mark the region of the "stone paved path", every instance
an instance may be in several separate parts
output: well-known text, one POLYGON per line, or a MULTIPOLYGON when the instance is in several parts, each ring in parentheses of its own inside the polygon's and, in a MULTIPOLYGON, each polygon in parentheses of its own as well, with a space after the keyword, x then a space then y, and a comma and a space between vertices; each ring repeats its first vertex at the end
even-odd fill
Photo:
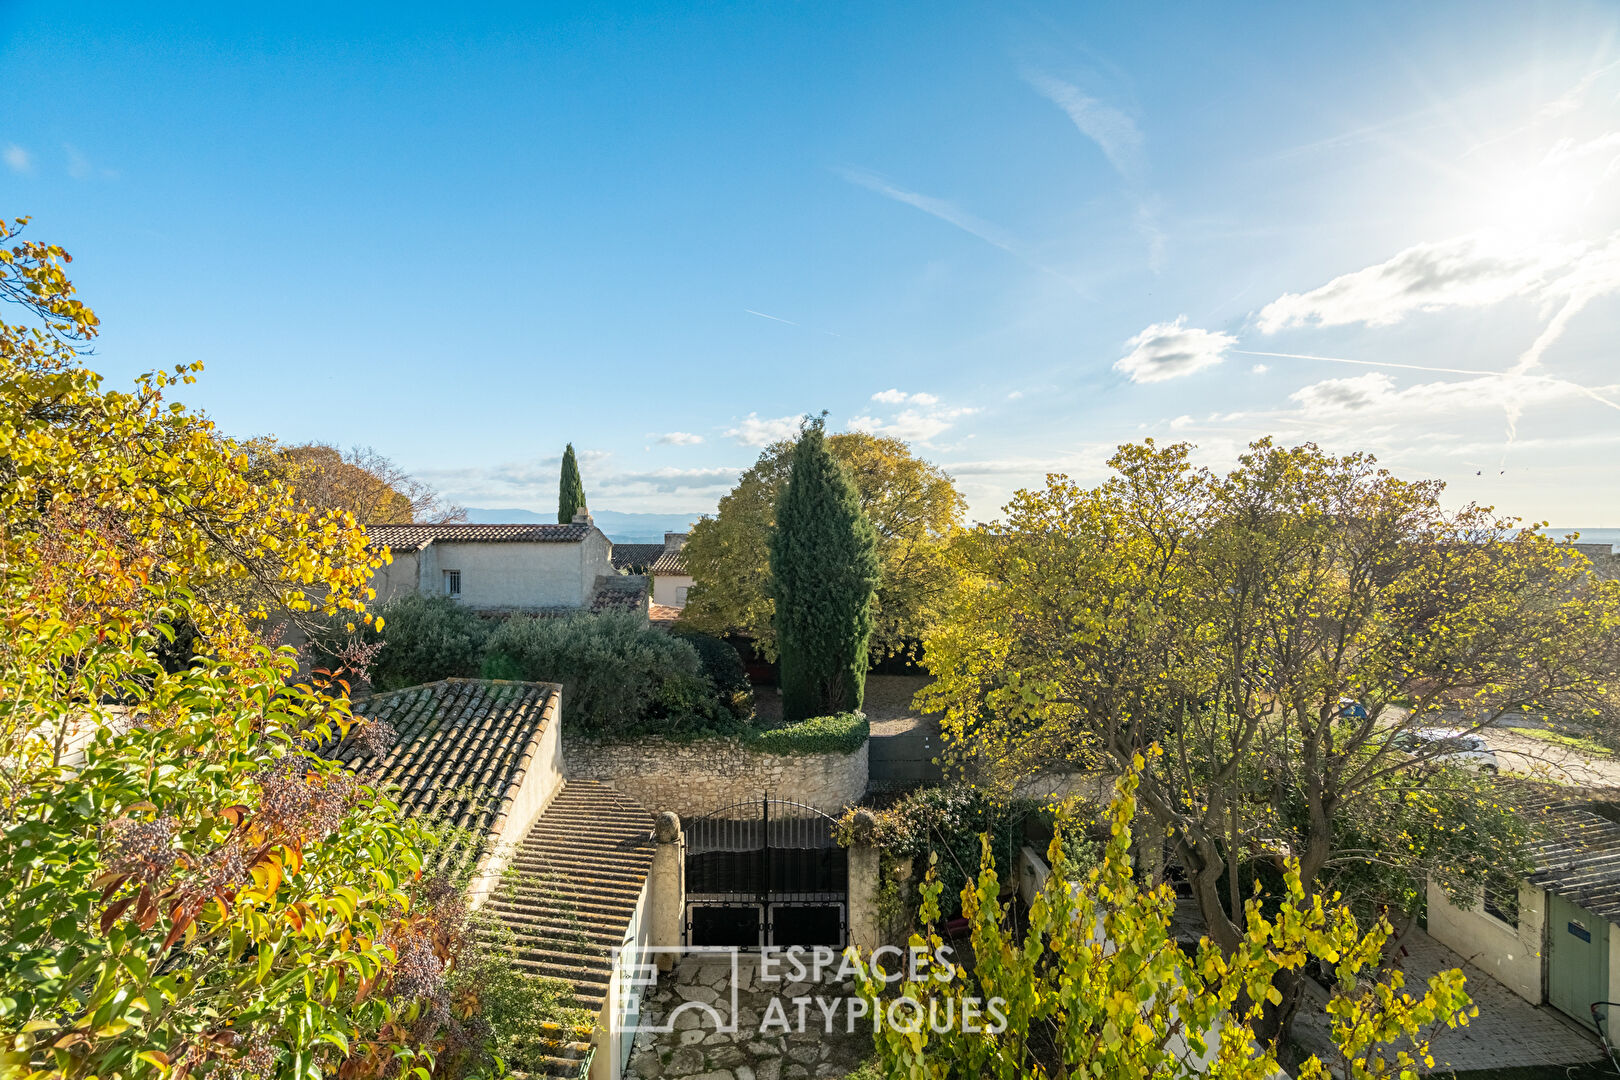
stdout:
POLYGON ((657 1033, 643 1031, 637 1035, 627 1075, 643 1080, 685 1078, 692 1080, 820 1080, 845 1076, 872 1052, 871 1028, 856 1022, 851 1033, 843 1002, 855 997, 853 987, 827 979, 817 985, 761 978, 756 957, 738 958, 736 1032, 717 1031, 716 1016, 729 1013, 733 978, 730 960, 689 955, 661 979, 642 1004, 641 1026, 660 1025, 673 1015, 673 1031, 657 1033), (799 1025, 794 997, 819 997, 830 1001, 838 999, 831 1032, 822 1012, 812 1003, 805 1012, 803 1030, 799 1025), (790 1030, 784 1034, 780 1023, 766 1023, 773 1016, 785 1016, 790 1030), (695 1007, 681 1008, 689 1002, 712 1006, 715 1012, 695 1007))
MULTIPOLYGON (((1603 1051, 1595 1036, 1589 1037, 1557 1015, 1548 1006, 1536 1007, 1416 928, 1404 940, 1407 956, 1399 963, 1406 975, 1408 988, 1417 988, 1440 970, 1461 966, 1467 979, 1466 988, 1480 1012, 1465 1028, 1444 1029, 1431 1040, 1431 1049, 1437 1063, 1436 1073, 1533 1066, 1566 1065, 1602 1059, 1603 1051)), ((1302 1008, 1296 1029, 1305 1045, 1315 1049, 1327 1044, 1326 1017, 1321 1012, 1302 1008), (1299 1031, 1303 1026, 1317 1030, 1299 1031)))

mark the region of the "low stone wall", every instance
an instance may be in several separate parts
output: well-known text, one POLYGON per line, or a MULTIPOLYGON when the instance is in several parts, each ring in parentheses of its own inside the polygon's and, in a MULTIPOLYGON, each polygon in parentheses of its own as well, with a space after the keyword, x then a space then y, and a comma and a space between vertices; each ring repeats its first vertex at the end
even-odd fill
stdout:
POLYGON ((598 781, 610 785, 655 813, 671 810, 684 818, 703 814, 764 795, 807 804, 833 816, 860 800, 868 788, 868 745, 864 742, 854 752, 783 755, 761 752, 730 738, 713 738, 681 743, 651 736, 629 743, 607 744, 564 738, 565 773, 568 778, 598 781))

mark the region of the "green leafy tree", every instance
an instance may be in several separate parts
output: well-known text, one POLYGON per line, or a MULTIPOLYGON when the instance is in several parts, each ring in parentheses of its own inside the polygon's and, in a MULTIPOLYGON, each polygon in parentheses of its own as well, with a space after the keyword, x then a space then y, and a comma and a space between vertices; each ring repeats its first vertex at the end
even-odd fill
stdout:
POLYGON ((873 616, 873 599, 880 572, 875 534, 848 471, 825 447, 824 422, 819 417, 806 422, 793 452, 791 470, 777 502, 769 548, 775 628, 780 657, 783 716, 789 722, 861 708, 873 616))
MULTIPOLYGON (((962 581, 950 613, 927 642, 927 663, 937 677, 918 703, 942 711, 951 755, 976 776, 1002 784, 1055 763, 1120 770, 1149 744, 1167 748, 1141 777, 1141 805, 1185 872, 1213 940, 1230 951, 1241 947, 1250 917, 1243 887, 1295 860, 1307 897, 1331 890, 1365 904, 1414 904, 1426 874, 1450 883, 1481 879, 1494 858, 1512 860, 1518 831, 1487 786, 1445 782, 1444 744, 1402 745, 1411 729, 1442 724, 1477 731, 1505 714, 1530 709, 1601 722, 1615 714, 1613 674, 1620 659, 1620 586, 1592 577, 1573 551, 1475 506, 1446 510, 1438 482, 1402 482, 1364 455, 1330 456, 1310 445, 1286 450, 1261 440, 1224 476, 1191 467, 1189 446, 1126 445, 1112 460, 1118 476, 1091 490, 1054 475, 1043 490, 1017 492, 1004 520, 966 532, 952 550, 962 581), (1443 830, 1421 824, 1437 812, 1447 814, 1443 830)), ((1287 1024, 1298 983, 1284 971, 1284 1003, 1265 1023, 1268 1038, 1287 1024)))
POLYGON ((20 223, 1 226, 0 298, 20 303, 35 325, 0 324, 0 885, 12 902, 0 908, 0 1077, 176 1077, 227 1069, 232 1076, 302 1080, 330 1074, 361 1080, 446 1062, 469 1033, 443 994, 460 902, 419 875, 422 832, 391 803, 313 749, 354 729, 344 695, 300 680, 291 649, 274 649, 258 635, 272 611, 366 621, 367 579, 378 564, 351 513, 312 514, 283 482, 265 476, 251 450, 220 436, 203 417, 161 400, 170 383, 191 380, 197 366, 139 377, 133 391, 108 390, 81 362, 79 347, 97 334, 98 320, 74 295, 61 248, 19 240, 20 223), (167 671, 158 656, 182 622, 197 635, 196 661, 167 671))
POLYGON ((572 522, 576 514, 587 505, 575 451, 570 442, 566 447, 562 462, 560 476, 558 522, 564 524, 572 522))
MULTIPOLYGON (((824 437, 829 453, 849 470, 862 506, 877 535, 880 576, 873 604, 873 628, 868 651, 878 660, 907 651, 926 635, 949 591, 952 572, 945 553, 946 538, 962 521, 966 504, 949 476, 937 466, 914 455, 904 441, 847 431, 824 437)), ((763 654, 774 659, 777 652, 769 559, 769 536, 774 525, 776 503, 790 471, 794 442, 772 444, 720 502, 717 514, 697 522, 681 554, 694 583, 680 623, 718 634, 736 633, 749 637, 763 654)))
MULTIPOLYGON (((979 878, 962 889, 962 908, 971 928, 973 967, 967 972, 951 963, 938 934, 911 935, 912 949, 948 960, 887 987, 882 971, 866 965, 857 985, 872 1014, 883 1014, 874 1034, 881 1076, 910 1078, 1090 1076, 1116 1078, 1267 1080, 1282 1074, 1276 1050, 1256 1043, 1255 1023, 1280 996, 1274 988, 1278 972, 1300 972, 1311 958, 1328 965, 1338 979, 1327 1008, 1336 1061, 1310 1057, 1294 1074, 1312 1080, 1339 1075, 1361 1080, 1385 1076, 1413 1078, 1434 1065, 1427 1038, 1440 1025, 1455 1027, 1475 1014, 1458 970, 1439 972, 1416 995, 1405 988, 1403 973, 1376 971, 1389 925, 1380 920, 1364 930, 1335 898, 1308 894, 1293 863, 1287 863, 1276 895, 1249 901, 1244 933, 1234 947, 1223 948, 1205 937, 1189 955, 1171 933, 1176 898, 1169 886, 1143 887, 1132 874, 1132 828, 1142 756, 1129 771, 1119 779, 1110 813, 1110 837, 1099 865, 1077 879, 1067 864, 1063 844, 1055 838, 1048 853, 1052 871, 1031 907, 1021 939, 999 898, 1001 885, 988 839, 983 845, 979 878), (1003 1023, 987 1009, 997 999, 1003 1023)), ((923 888, 923 921, 931 927, 939 916, 940 882, 931 869, 923 888)))
POLYGON ((686 640, 649 627, 646 618, 626 611, 558 618, 514 616, 504 621, 487 640, 484 674, 489 677, 562 683, 564 718, 568 730, 597 737, 615 737, 641 731, 679 732, 723 726, 736 719, 722 704, 714 684, 705 675, 698 651, 686 640))
POLYGON ((449 677, 471 677, 479 675, 483 662, 484 648, 495 625, 449 597, 410 593, 389 602, 379 610, 385 628, 365 635, 379 646, 370 669, 370 679, 377 689, 384 691, 419 685, 449 677))

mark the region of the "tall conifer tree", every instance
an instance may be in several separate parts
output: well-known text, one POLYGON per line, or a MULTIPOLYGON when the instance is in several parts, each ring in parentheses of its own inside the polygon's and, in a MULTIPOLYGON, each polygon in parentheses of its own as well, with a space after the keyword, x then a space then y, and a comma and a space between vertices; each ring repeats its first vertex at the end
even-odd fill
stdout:
POLYGON ((880 572, 875 530, 861 507, 857 489, 844 466, 831 456, 824 442, 824 419, 808 419, 793 450, 790 476, 778 499, 769 549, 784 719, 790 722, 857 709, 863 701, 869 639, 873 628, 873 599, 880 572))
POLYGON ((562 463, 560 479, 558 521, 564 524, 572 522, 576 513, 586 507, 586 499, 578 467, 577 458, 573 447, 570 442, 566 448, 562 463))

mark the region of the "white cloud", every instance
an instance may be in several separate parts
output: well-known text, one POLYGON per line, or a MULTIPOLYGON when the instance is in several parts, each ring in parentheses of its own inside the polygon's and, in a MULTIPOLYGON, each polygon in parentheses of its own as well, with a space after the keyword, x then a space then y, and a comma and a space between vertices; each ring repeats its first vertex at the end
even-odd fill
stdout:
MULTIPOLYGON (((547 459, 536 462, 515 462, 498 465, 419 470, 418 475, 454 501, 467 505, 500 506, 545 506, 555 500, 559 459, 547 459)), ((715 496, 729 490, 742 470, 736 467, 662 468, 641 472, 614 472, 598 465, 606 455, 583 452, 580 456, 588 502, 597 509, 638 504, 642 499, 660 495, 715 496)))
POLYGON ((600 487, 608 493, 631 494, 651 492, 662 493, 720 491, 729 490, 743 470, 731 467, 692 468, 686 469, 667 467, 645 472, 615 474, 604 478, 600 487))
POLYGON ((1334 326, 1362 323, 1371 326, 1391 325, 1416 312, 1431 312, 1449 308, 1479 308, 1519 297, 1538 300, 1568 297, 1576 292, 1611 291, 1620 286, 1620 237, 1595 246, 1543 244, 1517 247, 1505 246, 1485 233, 1476 233, 1439 242, 1417 244, 1378 264, 1336 278, 1304 294, 1286 294, 1266 306, 1257 317, 1258 328, 1266 334, 1299 325, 1334 326))
POLYGON ((1012 401, 1021 399, 1024 395, 1022 391, 1015 390, 1008 393, 1007 396, 1007 400, 1012 401))
POLYGON ((1180 430, 1190 426, 1195 422, 1191 415, 1183 414, 1171 420, 1169 424, 1170 428, 1174 430, 1180 430))
POLYGON ((657 442, 661 444, 686 446, 704 443, 704 438, 700 435, 676 431, 657 436, 657 442))
POLYGON ((797 434, 802 417, 795 415, 773 418, 761 418, 753 412, 724 434, 745 446, 761 447, 790 438, 797 434))
POLYGON ((1592 400, 1593 391, 1564 380, 1537 375, 1500 374, 1448 381, 1421 382, 1399 389, 1393 377, 1380 371, 1358 376, 1323 380, 1304 386, 1290 395, 1306 419, 1350 424, 1390 426, 1420 421, 1431 422, 1438 416, 1453 418, 1481 412, 1495 412, 1527 405, 1592 400))
POLYGON ((920 406, 932 406, 937 404, 939 400, 937 396, 926 393, 907 393, 897 389, 889 389, 872 394, 871 400, 886 404, 899 405, 910 404, 920 406))
POLYGON ((943 409, 929 407, 921 409, 907 408, 888 420, 868 415, 851 418, 848 425, 851 430, 861 431, 877 436, 894 438, 909 442, 927 443, 946 431, 960 418, 975 413, 975 409, 966 407, 943 409))
POLYGON ((975 217, 948 201, 899 188, 868 170, 845 168, 837 171, 844 179, 933 216, 1010 253, 1018 254, 1011 238, 1000 229, 975 217))
POLYGON ((14 144, 8 144, 0 154, 9 168, 14 172, 21 174, 26 174, 32 172, 32 155, 25 149, 14 144))
POLYGON ((1067 114, 1078 130, 1097 144, 1116 171, 1128 178, 1139 172, 1143 138, 1134 121, 1122 111, 1099 100, 1086 95, 1073 85, 1045 75, 1031 73, 1024 76, 1030 85, 1067 114))
POLYGON ((1268 365, 1261 363, 1256 363, 1251 368, 1251 373, 1255 375, 1262 375, 1269 371, 1268 365))
POLYGON ((1172 322, 1151 325, 1127 342, 1130 352, 1115 363, 1113 367, 1137 383, 1159 382, 1191 374, 1201 369, 1221 362, 1227 349, 1236 343, 1236 339, 1226 333, 1185 327, 1185 315, 1172 322))

